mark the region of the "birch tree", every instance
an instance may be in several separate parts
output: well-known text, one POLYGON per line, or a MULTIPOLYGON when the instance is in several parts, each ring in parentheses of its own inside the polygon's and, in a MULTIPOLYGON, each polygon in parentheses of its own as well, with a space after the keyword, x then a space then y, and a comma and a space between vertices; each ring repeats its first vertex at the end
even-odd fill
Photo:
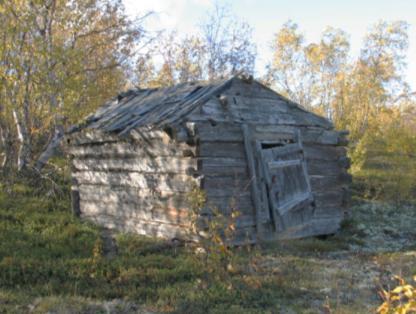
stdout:
POLYGON ((4 44, 0 51, 4 60, 0 64, 1 86, 0 84, 1 135, 2 147, 6 150, 3 160, 4 165, 17 150, 17 159, 14 163, 21 170, 30 165, 40 170, 51 156, 55 153, 66 128, 99 105, 105 100, 122 90, 127 81, 123 67, 129 63, 140 41, 145 37, 145 30, 140 26, 143 19, 139 18, 135 21, 129 19, 124 12, 121 0, 108 1, 100 0, 47 0, 43 1, 14 0, 0 3, 0 18, 3 26, 0 35, 4 44), (8 138, 17 139, 17 144, 11 149, 8 138))
POLYGON ((136 83, 141 87, 150 87, 169 86, 174 84, 195 81, 212 81, 228 77, 242 71, 248 74, 253 74, 256 57, 256 48, 252 35, 252 28, 246 23, 234 16, 227 7, 215 6, 212 11, 207 12, 207 17, 198 27, 198 33, 190 35, 182 35, 174 31, 164 33, 154 44, 145 58, 151 58, 151 68, 148 59, 146 63, 142 57, 137 60, 136 67, 136 83))

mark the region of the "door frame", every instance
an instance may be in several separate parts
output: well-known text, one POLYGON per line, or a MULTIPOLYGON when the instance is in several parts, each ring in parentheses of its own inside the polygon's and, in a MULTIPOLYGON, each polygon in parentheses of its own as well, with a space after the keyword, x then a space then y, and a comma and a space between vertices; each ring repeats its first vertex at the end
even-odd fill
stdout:
MULTIPOLYGON (((270 179, 270 174, 264 161, 263 156, 264 145, 286 146, 290 150, 299 150, 301 153, 301 161, 302 167, 306 180, 308 193, 313 199, 303 151, 303 146, 301 138, 300 131, 294 128, 290 130, 285 129, 280 132, 269 133, 265 134, 257 129, 255 125, 243 124, 241 125, 243 136, 246 156, 251 184, 251 191, 252 199, 255 211, 255 220, 257 232, 257 237, 262 238, 265 234, 267 228, 269 233, 271 229, 264 226, 270 224, 274 232, 277 233, 284 231, 283 221, 278 212, 276 212, 269 196, 268 183, 270 179)), ((307 202, 311 201, 308 197, 307 202)))

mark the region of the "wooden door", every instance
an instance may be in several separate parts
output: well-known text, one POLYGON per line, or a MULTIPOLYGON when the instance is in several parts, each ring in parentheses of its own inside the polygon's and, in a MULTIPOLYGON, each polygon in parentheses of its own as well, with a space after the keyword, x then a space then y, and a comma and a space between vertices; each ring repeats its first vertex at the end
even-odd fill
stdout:
POLYGON ((298 132, 291 141, 286 140, 273 142, 258 142, 257 147, 260 154, 260 160, 266 181, 269 206, 277 232, 285 232, 289 238, 295 236, 301 231, 305 224, 309 223, 313 215, 313 197, 311 191, 301 140, 298 132))

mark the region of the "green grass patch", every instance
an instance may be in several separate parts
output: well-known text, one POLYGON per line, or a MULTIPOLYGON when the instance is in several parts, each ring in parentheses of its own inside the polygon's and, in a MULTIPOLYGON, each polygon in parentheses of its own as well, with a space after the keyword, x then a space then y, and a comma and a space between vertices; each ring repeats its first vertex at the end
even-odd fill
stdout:
MULTIPOLYGON (((85 300, 77 302, 76 307, 93 306, 89 300, 108 300, 119 299, 128 300, 167 312, 218 313, 228 312, 243 313, 253 313, 270 310, 278 307, 282 298, 291 297, 281 287, 281 280, 270 278, 256 278, 256 275, 245 275, 237 271, 224 281, 213 274, 195 254, 192 247, 176 247, 167 245, 164 241, 128 234, 116 234, 117 255, 110 259, 102 256, 100 228, 90 223, 80 220, 70 213, 68 200, 40 196, 32 192, 30 187, 16 183, 16 186, 9 186, 7 193, 3 190, 0 194, 0 308, 18 312, 25 311, 34 304, 36 309, 47 309, 55 307, 63 311, 72 303, 64 300, 85 300)), ((243 266, 247 261, 247 255, 241 254, 240 262, 243 266)))
POLYGON ((404 208, 401 214, 395 208, 374 203, 356 203, 352 209, 352 217, 344 223, 341 233, 324 238, 313 238, 265 244, 259 247, 243 247, 232 250, 233 269, 228 271, 217 270, 225 264, 209 264, 196 254, 194 245, 174 246, 165 241, 129 234, 116 234, 117 255, 107 258, 103 253, 102 231, 99 227, 73 216, 69 209, 69 201, 66 197, 44 196, 38 188, 17 182, 4 186, 0 194, 0 312, 19 313, 31 311, 35 313, 52 312, 78 312, 105 313, 109 307, 113 313, 128 313, 137 311, 138 306, 160 313, 274 313, 278 312, 313 313, 325 311, 325 305, 341 313, 366 312, 378 303, 374 282, 379 269, 388 273, 396 273, 402 270, 407 274, 415 272, 414 253, 407 251, 392 253, 373 253, 351 255, 350 245, 363 249, 369 240, 381 235, 394 241, 396 234, 392 234, 391 227, 397 224, 402 215, 407 215, 400 236, 412 236, 412 208, 404 208), (371 270, 361 271, 362 264, 371 270), (372 302, 370 308, 366 302, 372 302))

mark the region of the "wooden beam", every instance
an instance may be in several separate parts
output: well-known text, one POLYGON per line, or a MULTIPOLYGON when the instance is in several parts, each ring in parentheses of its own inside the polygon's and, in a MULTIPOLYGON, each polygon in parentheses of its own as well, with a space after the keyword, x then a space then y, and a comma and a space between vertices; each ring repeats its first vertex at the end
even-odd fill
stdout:
POLYGON ((270 169, 274 169, 279 168, 293 166, 300 165, 302 161, 299 159, 295 159, 297 160, 290 160, 276 161, 268 162, 268 166, 270 169))
POLYGON ((242 128, 244 139, 244 143, 246 155, 249 170, 249 174, 251 179, 251 194, 255 209, 255 213, 257 233, 257 238, 261 238, 262 231, 260 214, 261 208, 261 204, 259 196, 258 182, 256 173, 254 157, 254 153, 251 141, 250 131, 247 124, 242 124, 242 128))
POLYGON ((267 166, 261 146, 261 141, 257 141, 256 143, 257 151, 258 156, 263 179, 265 179, 265 191, 266 195, 265 197, 265 201, 268 202, 269 209, 271 212, 274 224, 275 230, 275 232, 279 232, 280 226, 280 219, 277 214, 270 198, 267 194, 268 187, 272 185, 270 174, 268 170, 267 166))

